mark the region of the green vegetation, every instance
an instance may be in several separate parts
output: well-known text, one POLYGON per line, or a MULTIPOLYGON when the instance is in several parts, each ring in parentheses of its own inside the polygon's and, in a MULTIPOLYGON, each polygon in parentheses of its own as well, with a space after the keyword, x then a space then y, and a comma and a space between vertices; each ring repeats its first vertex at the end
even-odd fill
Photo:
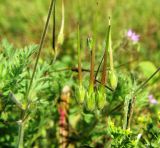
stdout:
POLYGON ((119 0, 115 1, 97 0, 92 0, 88 1, 82 0, 67 0, 55 1, 36 0, 29 2, 26 0, 21 1, 15 0, 4 0, 0 2, 0 26, 1 30, 0 53, 0 143, 0 147, 36 148, 47 147, 73 148, 75 147, 130 148, 134 147, 139 148, 144 147, 158 148, 160 144, 160 90, 160 66, 159 62, 160 56, 160 34, 159 30, 160 10, 159 12, 160 1, 156 0, 148 1, 143 0, 135 1, 119 0))

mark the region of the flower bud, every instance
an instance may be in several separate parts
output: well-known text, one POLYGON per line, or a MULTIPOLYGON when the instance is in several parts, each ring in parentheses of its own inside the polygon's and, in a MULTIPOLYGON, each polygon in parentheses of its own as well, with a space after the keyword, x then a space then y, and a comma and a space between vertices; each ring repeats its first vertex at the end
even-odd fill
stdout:
POLYGON ((106 95, 103 91, 99 90, 101 91, 98 91, 97 101, 98 109, 103 109, 106 103, 106 95))
POLYGON ((118 81, 115 71, 111 71, 109 76, 111 76, 109 78, 111 87, 114 91, 115 90, 117 86, 118 81))
POLYGON ((95 108, 95 102, 96 104, 95 99, 95 93, 93 92, 91 93, 87 93, 86 98, 86 106, 89 111, 93 111, 95 108))
POLYGON ((90 50, 92 50, 93 46, 93 39, 90 37, 87 38, 87 43, 90 50))
POLYGON ((85 88, 83 86, 79 86, 78 88, 77 97, 79 99, 77 99, 80 104, 82 104, 84 102, 85 94, 85 88))

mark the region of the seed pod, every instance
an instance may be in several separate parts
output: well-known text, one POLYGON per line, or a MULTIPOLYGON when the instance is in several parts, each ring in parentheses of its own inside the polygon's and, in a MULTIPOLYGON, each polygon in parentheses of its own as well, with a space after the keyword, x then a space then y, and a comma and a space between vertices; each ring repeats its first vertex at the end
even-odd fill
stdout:
POLYGON ((85 95, 85 88, 83 86, 79 86, 77 94, 78 101, 81 105, 84 101, 85 95))
POLYGON ((64 41, 64 24, 65 18, 64 13, 65 15, 64 6, 64 0, 62 0, 62 13, 61 26, 60 31, 58 35, 57 43, 57 47, 58 45, 62 45, 64 41))
POLYGON ((93 48, 93 41, 92 37, 88 37, 87 39, 87 43, 90 50, 94 49, 93 48))
POLYGON ((95 99, 95 93, 93 92, 91 93, 87 93, 86 98, 86 106, 89 111, 93 111, 95 108, 95 102, 96 104, 95 99))
POLYGON ((106 95, 104 91, 100 90, 99 92, 98 90, 97 99, 96 97, 97 101, 98 109, 103 109, 106 103, 106 95))
POLYGON ((109 76, 110 74, 109 81, 110 79, 110 84, 113 90, 115 90, 117 86, 118 81, 115 71, 110 71, 110 72, 109 76))

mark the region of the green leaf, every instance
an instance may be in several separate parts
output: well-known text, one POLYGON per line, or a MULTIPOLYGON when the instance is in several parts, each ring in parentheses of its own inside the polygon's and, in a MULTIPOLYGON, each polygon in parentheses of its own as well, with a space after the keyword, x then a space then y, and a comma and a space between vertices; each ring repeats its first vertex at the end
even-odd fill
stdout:
POLYGON ((152 62, 148 61, 142 61, 141 63, 140 61, 139 68, 140 70, 143 74, 145 78, 147 78, 151 76, 157 69, 156 67, 152 62))
POLYGON ((85 122, 88 123, 90 123, 93 119, 94 118, 93 114, 87 114, 83 113, 85 122))

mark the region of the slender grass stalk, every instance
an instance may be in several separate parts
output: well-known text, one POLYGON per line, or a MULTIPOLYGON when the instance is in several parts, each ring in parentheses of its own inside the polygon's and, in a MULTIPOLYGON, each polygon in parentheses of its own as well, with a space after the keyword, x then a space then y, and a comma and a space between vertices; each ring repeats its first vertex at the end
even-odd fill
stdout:
POLYGON ((133 113, 134 106, 135 102, 135 98, 137 97, 133 96, 133 94, 129 94, 131 95, 126 96, 125 100, 124 109, 125 114, 124 118, 124 122, 123 127, 125 129, 130 129, 131 121, 133 113))
POLYGON ((134 94, 136 94, 140 92, 152 78, 160 71, 160 67, 158 68, 157 69, 147 80, 145 80, 134 92, 134 94))
POLYGON ((98 12, 99 4, 98 0, 96 2, 96 9, 95 14, 93 20, 94 23, 92 24, 94 25, 93 28, 93 46, 96 48, 97 34, 97 26, 99 22, 98 21, 98 12))
POLYGON ((24 125, 22 121, 19 123, 19 127, 18 138, 18 146, 16 147, 20 148, 23 148, 23 144, 24 130, 24 125))
POLYGON ((94 74, 95 60, 95 48, 93 46, 93 42, 91 38, 89 39, 90 41, 89 42, 89 46, 91 55, 90 68, 90 78, 89 87, 89 91, 92 92, 94 88, 94 83, 95 79, 94 74))
MULTIPOLYGON (((104 67, 106 71, 107 70, 109 69, 105 67, 104 66, 106 62, 106 66, 107 65, 107 61, 103 62, 105 57, 107 60, 107 53, 109 50, 110 43, 109 45, 110 41, 109 42, 110 38, 110 26, 111 28, 110 24, 110 20, 109 19, 109 24, 106 36, 106 43, 105 41, 106 44, 104 49, 104 53, 102 57, 97 70, 95 75, 95 79, 97 79, 98 73, 100 70, 101 65, 103 64, 103 69, 102 71, 104 74, 103 70, 104 71, 104 67)), ((110 70, 110 67, 109 68, 110 70)))
POLYGON ((105 50, 104 57, 104 58, 102 70, 101 84, 103 86, 105 86, 107 78, 107 69, 106 71, 107 67, 107 53, 105 50))
POLYGON ((89 111, 93 111, 95 108, 95 94, 94 89, 95 79, 94 74, 95 58, 95 49, 93 45, 93 41, 92 38, 88 38, 88 46, 90 50, 91 55, 90 62, 90 78, 89 85, 89 89, 86 96, 86 104, 87 108, 89 111))
MULTIPOLYGON (((101 82, 102 86, 105 86, 107 79, 107 55, 108 51, 107 53, 109 46, 109 41, 110 37, 109 39, 110 33, 110 21, 109 23, 108 30, 106 38, 106 44, 105 48, 106 48, 102 59, 104 59, 100 61, 103 61, 102 73, 101 82)), ((101 62, 100 63, 101 65, 101 62)))
MULTIPOLYGON (((70 70, 76 72, 78 72, 78 68, 76 67, 66 67, 68 68, 57 69, 59 70, 54 70, 54 72, 58 72, 70 70)), ((119 68, 126 65, 136 61, 136 59, 134 60, 132 60, 125 63, 119 65, 113 68, 119 68)), ((98 69, 94 71, 95 73, 95 80, 97 77, 96 76, 98 72, 103 72, 99 70, 101 68, 98 69)), ((81 68, 82 70, 82 72, 90 72, 90 69, 81 68)), ((98 67, 101 66, 102 62, 103 64, 104 53, 103 56, 101 64, 100 63, 98 67)), ((106 71, 111 69, 110 68, 110 67, 107 67, 106 71)))
POLYGON ((95 74, 95 79, 97 79, 98 74, 100 70, 102 63, 103 63, 105 51, 104 52, 104 53, 98 66, 97 70, 95 74))
POLYGON ((80 34, 79 25, 78 23, 77 36, 77 43, 78 57, 78 73, 79 81, 79 85, 82 86, 82 72, 81 59, 81 53, 80 40, 80 34))
POLYGON ((55 49, 56 44, 55 46, 56 40, 56 0, 54 0, 53 9, 53 28, 52 37, 53 35, 52 42, 52 47, 54 51, 55 52, 56 52, 55 49))
POLYGON ((130 100, 129 105, 129 111, 127 117, 127 129, 130 129, 131 121, 134 109, 134 106, 136 97, 134 95, 133 98, 130 100))
MULTIPOLYGON (((104 85, 104 87, 113 92, 114 90, 108 86, 106 85, 104 85)), ((102 82, 98 80, 94 80, 100 84, 102 83, 102 82)))
POLYGON ((63 44, 64 40, 64 29, 65 15, 64 0, 62 0, 62 3, 61 8, 62 12, 61 25, 60 30, 58 34, 57 43, 54 42, 56 42, 55 39, 56 41, 55 37, 56 39, 55 34, 55 27, 56 29, 55 25, 56 27, 55 15, 56 11, 55 13, 56 1, 57 0, 55 0, 54 5, 54 9, 53 13, 54 11, 53 20, 53 49, 55 53, 54 52, 55 56, 54 54, 54 59, 51 60, 51 64, 53 64, 55 61, 59 53, 59 49, 62 44, 63 44))
POLYGON ((37 67, 40 56, 41 51, 43 47, 44 42, 46 34, 48 28, 51 15, 53 7, 54 1, 56 0, 51 0, 50 6, 47 19, 46 22, 43 33, 42 32, 42 37, 41 38, 39 47, 38 52, 36 58, 36 60, 33 71, 30 82, 29 86, 26 93, 26 98, 28 101, 28 96, 32 85, 35 74, 37 67))
POLYGON ((82 73, 81 58, 81 54, 80 39, 80 34, 79 25, 78 23, 77 34, 77 46, 78 60, 78 75, 79 81, 78 94, 77 92, 78 96, 77 95, 78 99, 78 102, 82 104, 84 102, 85 94, 85 89, 82 84, 82 73))
POLYGON ((27 109, 25 111, 22 111, 22 120, 21 118, 22 124, 21 122, 19 126, 19 130, 18 137, 19 137, 17 147, 19 148, 23 148, 24 131, 25 130, 24 128, 25 124, 24 122, 26 121, 24 121, 26 114, 26 113, 28 109, 28 105, 29 107, 30 101, 28 97, 30 92, 30 91, 33 81, 37 67, 40 56, 41 51, 44 43, 44 41, 46 34, 48 28, 51 15, 53 7, 54 1, 55 0, 51 0, 50 6, 49 8, 48 15, 44 29, 43 34, 42 32, 42 36, 41 38, 39 47, 38 52, 36 58, 36 60, 33 71, 29 85, 29 86, 26 92, 25 98, 26 98, 28 102, 27 109))
POLYGON ((104 108, 104 107, 106 103, 106 95, 105 88, 107 80, 107 55, 109 46, 109 42, 110 28, 110 22, 109 24, 107 33, 106 40, 105 51, 101 61, 100 64, 101 66, 103 60, 102 72, 101 81, 100 89, 99 89, 97 98, 98 108, 100 109, 104 108))

